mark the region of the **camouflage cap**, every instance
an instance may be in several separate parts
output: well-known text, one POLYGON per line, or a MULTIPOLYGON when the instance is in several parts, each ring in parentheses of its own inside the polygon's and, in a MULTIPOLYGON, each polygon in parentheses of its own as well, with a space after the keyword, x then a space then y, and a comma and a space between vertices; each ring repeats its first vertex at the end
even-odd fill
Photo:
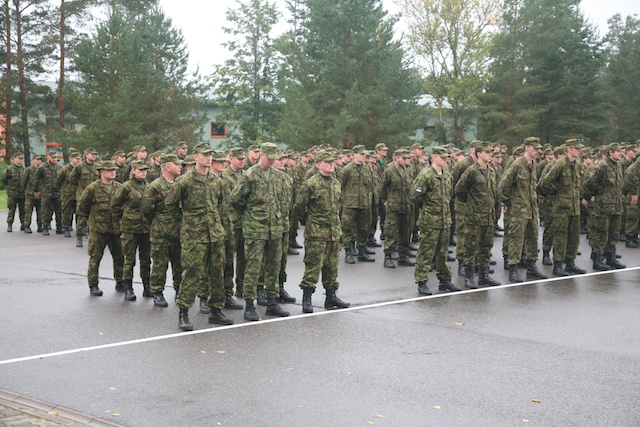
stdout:
POLYGON ((556 156, 566 154, 566 149, 564 145, 560 145, 560 146, 554 148, 553 150, 553 154, 556 156))
POLYGON ((493 150, 489 142, 485 141, 479 141, 476 143, 475 150, 477 151, 488 152, 492 152, 493 150))
POLYGON ((443 158, 448 157, 449 157, 449 155, 448 151, 445 147, 441 146, 435 146, 434 148, 433 146, 431 153, 432 155, 436 155, 443 158))
POLYGON ((47 151, 46 155, 50 157, 56 157, 58 156, 58 152, 54 150, 51 149, 47 151))
POLYGON ((131 169, 146 170, 150 169, 149 168, 149 166, 145 163, 142 162, 138 160, 135 160, 131 162, 131 169))
POLYGON ((183 162, 180 160, 176 154, 171 153, 165 155, 161 157, 161 164, 172 163, 174 163, 178 165, 182 165, 183 162))
POLYGON ((140 145, 136 145, 132 147, 132 151, 134 152, 138 152, 141 146, 140 145))
POLYGON ((37 154, 34 154, 32 158, 34 160, 42 160, 42 156, 37 154))
POLYGON ((195 159, 193 155, 187 155, 182 163, 184 164, 182 165, 193 165, 196 163, 195 159))
POLYGON ((411 145, 410 149, 412 150, 417 149, 421 149, 422 151, 423 147, 421 143, 415 143, 411 145))
POLYGON ((247 150, 250 151, 258 152, 260 151, 260 147, 258 145, 254 144, 253 144, 249 146, 247 150))
POLYGON ((524 146, 532 146, 536 149, 540 149, 543 147, 542 146, 539 141, 540 141, 540 138, 536 137, 528 137, 524 139, 524 146))
POLYGON ((375 150, 377 151, 381 151, 388 150, 388 147, 384 144, 386 143, 378 143, 377 145, 376 143, 375 150))
POLYGON ((520 156, 524 155, 524 147, 520 146, 516 146, 518 147, 514 147, 513 151, 513 155, 516 155, 520 156))
POLYGON ((118 168, 113 161, 103 161, 96 165, 96 169, 99 170, 117 170, 118 168))
POLYGON ((73 158, 78 159, 82 157, 80 153, 76 151, 71 151, 68 155, 69 158, 73 158))
POLYGON ((474 148, 475 149, 477 145, 482 141, 479 140, 473 140, 469 143, 469 147, 472 148, 474 148))
POLYGON ((90 154, 97 155, 98 153, 95 148, 87 148, 86 150, 85 148, 84 154, 90 154))
POLYGON ((408 154, 411 155, 410 152, 403 148, 398 148, 400 149, 396 149, 393 153, 393 157, 404 157, 408 154))
POLYGON ((615 142, 613 142, 607 146, 607 151, 617 151, 621 150, 621 147, 619 143, 615 142))
POLYGON ((113 156, 116 157, 125 157, 125 152, 122 150, 117 150, 114 154, 113 156))
POLYGON ((177 143, 175 148, 178 149, 184 148, 188 148, 188 145, 183 141, 181 141, 177 143))
POLYGON ((352 148, 353 153, 363 154, 366 150, 366 147, 363 145, 357 145, 353 147, 352 148))
POLYGON ((344 156, 349 156, 353 153, 351 149, 348 149, 346 148, 341 150, 341 155, 344 156))
POLYGON ((142 145, 139 145, 138 148, 138 152, 143 152, 147 151, 147 150, 146 146, 142 145))
POLYGON ((212 161, 219 162, 224 162, 228 160, 226 154, 222 151, 217 150, 213 150, 212 153, 212 161))
POLYGON ((565 141, 564 145, 567 147, 580 148, 580 149, 585 147, 584 146, 581 142, 580 139, 569 139, 565 141))
POLYGON ((228 151, 228 155, 239 159, 245 159, 246 157, 246 152, 244 148, 238 147, 234 147, 236 148, 233 148, 228 151))
POLYGON ((553 153, 553 149, 551 148, 545 148, 543 152, 543 155, 552 155, 553 153))
POLYGON ((331 162, 336 160, 336 157, 332 152, 324 150, 321 150, 316 154, 315 159, 316 163, 323 162, 331 162))
POLYGON ((194 154, 197 154, 204 153, 202 154, 211 153, 213 150, 208 142, 201 142, 194 147, 194 154))
POLYGON ((15 152, 13 155, 14 158, 22 158, 22 159, 24 158, 24 154, 19 152, 15 152))
POLYGON ((260 150, 261 153, 265 154, 267 158, 273 160, 278 159, 280 155, 278 147, 275 143, 266 142, 261 145, 260 150))

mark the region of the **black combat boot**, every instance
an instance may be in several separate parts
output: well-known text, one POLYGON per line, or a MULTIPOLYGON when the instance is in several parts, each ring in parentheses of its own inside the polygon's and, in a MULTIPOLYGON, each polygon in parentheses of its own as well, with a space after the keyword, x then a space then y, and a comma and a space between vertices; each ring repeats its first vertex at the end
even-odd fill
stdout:
POLYGON ((343 301, 337 297, 335 288, 327 288, 326 290, 325 309, 338 309, 350 307, 350 303, 343 301))
POLYGON ((299 255, 300 253, 300 252, 290 246, 289 245, 287 252, 288 255, 299 255))
POLYGON ((239 304, 234 300, 233 296, 230 295, 225 297, 225 301, 224 308, 229 309, 238 310, 242 310, 243 306, 239 304))
POLYGON ((466 272, 463 260, 458 260, 458 273, 457 271, 458 276, 463 277, 467 276, 466 275, 466 272))
POLYGON ((7 228, 7 232, 12 232, 12 224, 8 224, 7 228))
POLYGON ((281 317, 287 317, 291 314, 289 312, 282 309, 278 304, 275 298, 268 298, 267 304, 267 308, 265 314, 266 315, 281 317))
POLYGON ((457 292, 462 290, 459 288, 449 280, 442 279, 439 281, 439 285, 438 290, 443 291, 447 290, 453 292, 457 292))
POLYGON ((136 300, 136 296, 134 293, 133 288, 132 279, 125 279, 124 282, 125 288, 125 292, 124 299, 128 301, 134 301, 136 300))
POLYGON ((168 307, 168 303, 164 297, 162 292, 158 292, 153 294, 154 302, 154 306, 161 307, 168 307))
POLYGON ((49 230, 49 226, 43 226, 42 229, 42 234, 45 236, 49 236, 50 234, 49 230))
POLYGON ((64 234, 63 228, 62 227, 57 225, 56 228, 56 234, 60 234, 58 235, 64 234))
MULTIPOLYGON (((479 266, 476 265, 474 270, 475 274, 479 274, 480 273, 480 269, 479 266)), ((488 267, 488 273, 490 274, 494 274, 495 272, 493 268, 488 267)))
POLYGON ((25 226, 24 231, 27 234, 32 234, 32 230, 31 230, 30 226, 25 226))
POLYGON ((538 270, 536 265, 536 261, 534 260, 528 260, 526 261, 527 265, 526 278, 529 279, 548 279, 548 276, 545 275, 538 270))
POLYGON ((180 308, 179 315, 179 329, 183 331, 192 331, 194 327, 192 322, 191 324, 188 314, 188 308, 180 308))
POLYGON ((38 224, 37 229, 37 233, 42 233, 43 231, 43 226, 40 224, 38 224))
POLYGON ((247 299, 245 299, 246 307, 245 305, 244 319, 248 321, 257 321, 259 320, 259 316, 257 315, 256 310, 253 303, 253 300, 247 299))
POLYGON ((593 270, 600 271, 607 271, 611 270, 611 267, 606 264, 603 256, 599 254, 595 253, 592 253, 593 265, 593 270))
POLYGON ((510 265, 509 266, 509 281, 512 283, 521 283, 525 281, 519 276, 516 264, 512 264, 510 265))
POLYGON ((292 239, 291 240, 289 246, 294 249, 301 249, 304 247, 298 243, 295 237, 292 239))
POLYGON ((456 259, 453 255, 448 253, 447 256, 447 262, 451 262, 456 261, 456 259))
POLYGON ((575 260, 567 258, 565 258, 565 262, 566 266, 565 267, 565 271, 571 274, 585 274, 586 270, 580 268, 575 265, 575 260))
POLYGON ((303 288, 303 292, 302 309, 303 313, 313 313, 312 298, 312 294, 314 293, 315 289, 311 287, 305 287, 303 288))
POLYGON ((101 296, 103 295, 103 291, 99 289, 99 287, 98 285, 94 285, 90 287, 90 295, 93 296, 101 296))
POLYGON ((267 306, 268 304, 268 300, 266 292, 264 285, 258 285, 256 290, 257 294, 257 304, 261 306, 267 306))
POLYGON ((64 237, 68 237, 68 238, 72 237, 70 231, 71 230, 67 227, 66 226, 63 230, 64 237))
POLYGON ((363 246, 358 248, 358 252, 357 257, 358 261, 367 262, 374 262, 375 260, 376 259, 370 257, 366 252, 366 246, 363 246))
POLYGON ((366 245, 364 248, 365 253, 368 255, 375 255, 376 253, 368 248, 366 245))
POLYGON ((606 256, 606 265, 607 265, 615 269, 623 269, 627 266, 623 264, 618 261, 615 256, 615 253, 607 253, 606 256))
POLYGON ((390 254, 385 254, 384 262, 383 266, 385 267, 383 268, 396 268, 396 266, 393 261, 390 254))
POLYGON ((380 236, 380 240, 384 241, 386 238, 385 234, 383 230, 381 230, 380 236))
POLYGON ((449 246, 451 246, 455 247, 457 244, 455 237, 452 233, 450 236, 449 242, 449 246))
POLYGON ((143 297, 153 297, 153 293, 151 292, 150 283, 150 278, 142 278, 143 286, 143 297))
POLYGON ((399 255, 398 264, 400 266, 407 266, 412 267, 416 265, 416 263, 410 259, 410 257, 405 253, 403 253, 399 255))
POLYGON ((284 303, 294 303, 296 302, 296 298, 289 295, 287 291, 285 290, 284 285, 283 283, 280 283, 279 292, 279 296, 278 301, 284 303))
POLYGON ((518 268, 527 268, 528 266, 526 260, 523 256, 517 265, 518 268))
POLYGON ((356 262, 354 258, 353 259, 352 251, 350 247, 345 247, 345 263, 350 264, 356 264, 356 262))
POLYGON ((200 297, 199 300, 199 309, 200 313, 204 314, 208 314, 210 313, 210 309, 208 305, 208 297, 200 297))
POLYGON ((125 292, 126 288, 124 281, 116 281, 115 287, 115 291, 120 292, 125 292))
POLYGON ((83 234, 77 232, 76 235, 77 238, 76 247, 83 247, 83 234))
POLYGON ((563 263, 560 261, 554 261, 553 266, 554 264, 553 272, 551 273, 555 276, 562 277, 569 276, 569 273, 564 269, 563 268, 563 263))
POLYGON ((421 295, 425 295, 428 296, 432 295, 432 292, 427 285, 427 282, 425 281, 419 281, 417 284, 418 293, 421 295))
POLYGON ((478 287, 474 280, 475 269, 474 266, 466 266, 465 269, 465 275, 464 286, 468 289, 477 289, 478 287))
POLYGON ((231 325, 235 322, 226 316, 221 309, 215 308, 211 308, 208 318, 208 323, 211 324, 227 325, 231 325))
POLYGON ((638 236, 636 235, 627 235, 626 238, 625 247, 630 248, 637 248, 639 247, 638 240, 638 236))
POLYGON ((548 266, 554 265, 554 264, 550 257, 550 251, 546 250, 543 250, 543 255, 542 264, 548 266))
POLYGON ((503 269, 505 270, 509 270, 509 267, 508 256, 503 256, 503 269))
POLYGON ((373 235, 368 237, 366 245, 369 247, 382 247, 382 245, 376 241, 375 237, 373 235))
POLYGON ((493 279, 489 274, 489 270, 487 267, 483 267, 479 269, 478 285, 481 286, 497 286, 501 285, 501 282, 499 282, 493 279))

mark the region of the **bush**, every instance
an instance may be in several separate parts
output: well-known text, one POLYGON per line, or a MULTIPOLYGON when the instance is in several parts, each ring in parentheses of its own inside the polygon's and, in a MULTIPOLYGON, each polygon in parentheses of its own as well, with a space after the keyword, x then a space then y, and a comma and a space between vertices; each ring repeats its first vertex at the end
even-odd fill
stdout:
MULTIPOLYGON (((5 163, 0 163, 0 176, 1 178, 4 172, 8 167, 9 165, 5 163)), ((1 180, 0 183, 0 190, 6 190, 6 186, 1 180)))

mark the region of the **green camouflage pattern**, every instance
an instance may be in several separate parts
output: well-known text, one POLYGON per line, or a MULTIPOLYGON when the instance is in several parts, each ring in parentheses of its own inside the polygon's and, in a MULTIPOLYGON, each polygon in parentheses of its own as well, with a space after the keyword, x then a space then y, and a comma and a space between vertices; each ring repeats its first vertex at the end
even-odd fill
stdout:
POLYGON ((419 215, 417 225, 420 230, 435 229, 449 229, 452 221, 451 215, 450 202, 452 195, 452 179, 450 174, 443 170, 442 174, 439 175, 433 167, 428 166, 417 176, 413 184, 412 191, 412 199, 419 211, 419 215))
POLYGON ((77 203, 78 212, 86 218, 88 218, 89 225, 92 233, 111 234, 120 235, 120 222, 111 208, 111 199, 112 195, 122 184, 115 181, 109 186, 103 184, 100 180, 96 180, 87 186, 81 195, 77 203))
MULTIPOLYGON (((416 267, 414 275, 415 282, 428 282, 428 276, 432 261, 435 256, 436 264, 436 274, 439 280, 450 280, 452 276, 451 271, 447 263, 448 246, 450 234, 449 227, 441 228, 421 227, 419 237, 419 247, 416 256, 416 267)), ((433 211, 432 215, 438 214, 433 211)))

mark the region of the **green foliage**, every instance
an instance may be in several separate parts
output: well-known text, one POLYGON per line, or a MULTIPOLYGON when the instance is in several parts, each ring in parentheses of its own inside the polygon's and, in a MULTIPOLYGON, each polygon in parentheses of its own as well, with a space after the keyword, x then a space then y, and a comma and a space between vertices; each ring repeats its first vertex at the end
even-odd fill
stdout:
POLYGON ((0 209, 7 209, 8 202, 7 195, 7 191, 3 189, 4 190, 0 190, 0 209))

